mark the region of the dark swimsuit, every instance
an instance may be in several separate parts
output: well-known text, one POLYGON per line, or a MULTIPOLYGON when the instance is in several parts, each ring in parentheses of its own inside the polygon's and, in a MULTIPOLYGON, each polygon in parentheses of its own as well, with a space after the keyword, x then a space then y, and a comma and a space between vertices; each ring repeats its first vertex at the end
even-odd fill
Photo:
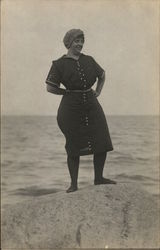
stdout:
POLYGON ((65 88, 72 91, 63 95, 58 111, 57 118, 58 124, 66 139, 66 145, 65 147, 68 155, 86 155, 108 151, 112 151, 113 148, 107 124, 105 116, 102 108, 94 94, 91 88, 94 84, 99 76, 100 78, 104 72, 104 71, 96 62, 93 57, 81 54, 78 60, 64 56, 53 62, 46 81, 47 84, 59 86, 62 84, 66 87, 65 88))

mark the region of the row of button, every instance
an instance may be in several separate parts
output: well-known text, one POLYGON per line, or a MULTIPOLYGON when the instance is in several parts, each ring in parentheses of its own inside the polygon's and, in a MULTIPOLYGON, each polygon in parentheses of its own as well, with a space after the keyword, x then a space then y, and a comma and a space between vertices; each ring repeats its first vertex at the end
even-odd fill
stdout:
POLYGON ((86 126, 90 125, 88 123, 88 117, 87 115, 85 119, 86 121, 86 126))
POLYGON ((86 97, 86 93, 83 93, 83 102, 85 103, 87 101, 86 97))
POLYGON ((79 73, 80 77, 80 80, 83 81, 84 85, 83 84, 84 89, 87 87, 86 82, 88 80, 85 79, 85 75, 83 70, 80 66, 80 64, 78 60, 77 62, 77 69, 79 73))
POLYGON ((91 151, 92 150, 91 146, 91 142, 89 140, 88 143, 88 150, 91 151))
MULTIPOLYGON (((83 86, 85 90, 87 86, 86 83, 85 75, 83 70, 80 66, 80 64, 78 60, 77 63, 77 69, 79 73, 80 77, 80 80, 83 81, 84 85, 83 86)), ((85 118, 85 125, 88 126, 89 124, 89 119, 86 113, 85 118)), ((83 101, 85 104, 87 100, 87 96, 86 93, 83 93, 83 101)), ((88 150, 91 151, 92 149, 91 143, 92 142, 88 141, 88 150)))

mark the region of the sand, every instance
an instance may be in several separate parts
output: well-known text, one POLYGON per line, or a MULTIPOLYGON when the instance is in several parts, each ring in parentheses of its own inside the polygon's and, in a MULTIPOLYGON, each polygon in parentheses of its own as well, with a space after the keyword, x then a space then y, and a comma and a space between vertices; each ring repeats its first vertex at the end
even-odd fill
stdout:
POLYGON ((63 190, 55 194, 44 195, 40 197, 29 200, 28 202, 18 203, 12 206, 6 207, 2 214, 2 249, 7 249, 11 248, 22 249, 22 248, 31 249, 82 248, 157 248, 160 246, 159 242, 159 210, 158 205, 154 198, 148 193, 137 186, 126 184, 118 184, 116 185, 110 185, 88 186, 73 193, 66 194, 63 190))

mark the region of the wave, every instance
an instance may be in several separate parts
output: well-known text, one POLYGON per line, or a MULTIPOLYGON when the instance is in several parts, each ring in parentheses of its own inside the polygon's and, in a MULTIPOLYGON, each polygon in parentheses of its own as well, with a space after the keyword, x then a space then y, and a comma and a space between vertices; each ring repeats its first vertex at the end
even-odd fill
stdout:
POLYGON ((111 162, 115 163, 119 162, 117 163, 134 163, 136 160, 137 159, 131 156, 125 155, 127 156, 117 156, 110 160, 111 162))
POLYGON ((143 162, 148 163, 148 161, 150 162, 154 162, 159 160, 159 157, 155 155, 153 156, 150 155, 146 156, 138 156, 134 155, 136 156, 128 155, 123 155, 119 156, 115 156, 112 160, 112 161, 127 162, 127 163, 130 162, 136 162, 138 161, 143 163, 145 163, 143 162))
POLYGON ((14 165, 14 161, 7 160, 9 161, 5 160, 7 161, 2 162, 2 167, 8 167, 12 165, 13 163, 14 165))
POLYGON ((87 164, 89 164, 89 166, 92 162, 93 164, 93 159, 81 159, 81 161, 82 165, 87 164))
POLYGON ((121 173, 123 174, 116 175, 116 178, 123 178, 139 181, 157 181, 159 180, 151 177, 140 175, 129 175, 125 174, 121 173))

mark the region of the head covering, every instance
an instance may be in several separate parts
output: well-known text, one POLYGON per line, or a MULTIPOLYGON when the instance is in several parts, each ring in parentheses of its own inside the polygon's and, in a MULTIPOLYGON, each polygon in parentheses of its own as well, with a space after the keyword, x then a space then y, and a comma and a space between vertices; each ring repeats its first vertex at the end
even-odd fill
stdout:
POLYGON ((84 38, 84 34, 82 30, 78 29, 72 29, 68 31, 65 35, 63 39, 64 44, 67 49, 69 49, 73 41, 76 37, 81 36, 84 38))

